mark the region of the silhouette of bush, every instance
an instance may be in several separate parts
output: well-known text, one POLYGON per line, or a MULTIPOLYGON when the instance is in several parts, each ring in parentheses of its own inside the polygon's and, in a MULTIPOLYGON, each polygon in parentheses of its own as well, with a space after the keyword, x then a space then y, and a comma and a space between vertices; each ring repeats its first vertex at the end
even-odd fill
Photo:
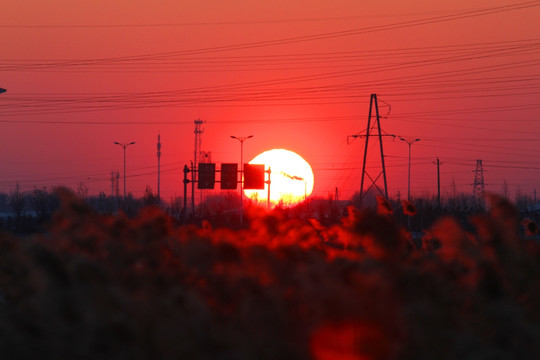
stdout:
POLYGON ((510 203, 493 196, 489 212, 472 219, 477 231, 468 233, 453 217, 442 218, 427 232, 419 249, 409 245, 407 232, 395 223, 386 210, 378 212, 349 208, 340 225, 324 226, 319 222, 290 219, 282 212, 250 207, 248 213, 249 228, 237 230, 211 228, 210 224, 178 226, 158 208, 147 208, 135 217, 102 215, 67 194, 45 233, 27 239, 5 234, 0 236, 0 353, 4 359, 315 359, 537 359, 540 354, 540 329, 539 244, 518 237, 519 217, 510 203))

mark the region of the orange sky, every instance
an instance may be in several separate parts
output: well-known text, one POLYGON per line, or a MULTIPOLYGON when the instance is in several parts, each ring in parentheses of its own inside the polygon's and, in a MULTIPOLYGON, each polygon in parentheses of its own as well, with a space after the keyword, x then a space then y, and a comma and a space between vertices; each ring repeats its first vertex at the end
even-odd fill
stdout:
MULTIPOLYGON (((458 191, 471 192, 477 158, 483 160, 487 190, 501 191, 505 181, 513 192, 531 193, 540 183, 539 147, 540 75, 540 1, 456 1, 452 2, 414 1, 202 1, 53 1, 24 0, 0 3, 0 86, 9 90, 0 96, 0 191, 12 191, 17 181, 24 188, 85 183, 92 193, 110 192, 110 171, 122 170, 122 149, 112 143, 137 141, 128 151, 128 190, 140 197, 147 184, 156 190, 156 140, 159 132, 162 140, 162 198, 181 195, 180 169, 193 158, 194 119, 204 119, 203 150, 211 152, 214 163, 239 161, 239 144, 229 136, 255 135, 243 146, 246 161, 266 150, 282 147, 296 152, 312 164, 315 176, 314 195, 326 197, 337 187, 343 200, 359 190, 363 139, 347 144, 347 137, 365 129, 371 92, 379 95, 382 116, 392 111, 381 121, 384 131, 404 137, 423 139, 412 147, 411 191, 415 195, 436 192, 436 156, 442 160, 441 181, 443 196, 451 191, 452 179, 458 191)), ((407 193, 407 144, 387 137, 384 141, 390 196, 407 193)))

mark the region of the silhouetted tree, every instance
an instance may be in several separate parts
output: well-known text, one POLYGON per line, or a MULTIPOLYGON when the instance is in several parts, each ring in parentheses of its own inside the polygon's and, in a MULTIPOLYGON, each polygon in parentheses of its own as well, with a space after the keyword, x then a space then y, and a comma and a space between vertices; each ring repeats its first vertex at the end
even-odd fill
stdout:
POLYGON ((79 182, 77 188, 77 196, 81 199, 86 199, 88 196, 89 191, 89 187, 83 182, 79 182))
POLYGON ((167 211, 170 216, 176 219, 180 219, 181 213, 182 215, 183 203, 183 198, 175 195, 170 198, 169 206, 167 211))
POLYGON ((26 201, 25 195, 21 192, 19 191, 18 186, 16 191, 10 194, 9 203, 11 208, 17 219, 20 219, 24 210, 26 201))
POLYGON ((143 205, 145 206, 156 205, 158 204, 158 200, 156 196, 153 193, 151 186, 147 185, 146 186, 143 197, 143 205))
POLYGON ((41 220, 45 219, 49 214, 49 194, 45 188, 39 189, 41 188, 34 188, 31 194, 31 205, 38 219, 41 220))

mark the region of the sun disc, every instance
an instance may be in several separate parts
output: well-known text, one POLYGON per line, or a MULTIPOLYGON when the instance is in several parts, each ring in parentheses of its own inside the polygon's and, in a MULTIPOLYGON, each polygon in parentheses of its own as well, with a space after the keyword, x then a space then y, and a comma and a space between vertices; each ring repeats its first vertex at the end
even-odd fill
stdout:
MULTIPOLYGON (((264 152, 258 155, 249 162, 251 164, 265 164, 265 170, 271 169, 270 181, 270 201, 273 206, 280 204, 287 206, 291 206, 303 201, 312 193, 314 184, 314 176, 310 164, 299 155, 291 151, 283 149, 273 149, 264 152)), ((245 195, 253 200, 266 203, 268 198, 268 184, 265 184, 265 190, 244 190, 245 195)))

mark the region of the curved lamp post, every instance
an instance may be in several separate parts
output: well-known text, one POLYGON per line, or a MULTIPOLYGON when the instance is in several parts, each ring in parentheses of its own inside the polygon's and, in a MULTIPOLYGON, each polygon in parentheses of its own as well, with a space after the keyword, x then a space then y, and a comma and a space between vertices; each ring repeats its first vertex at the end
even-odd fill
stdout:
POLYGON ((124 176, 123 174, 124 180, 123 178, 124 186, 124 201, 126 198, 126 148, 130 145, 135 144, 135 142, 125 143, 120 143, 115 141, 114 144, 119 145, 123 147, 124 157, 124 176))
POLYGON ((422 140, 418 138, 413 140, 407 140, 401 137, 399 139, 407 143, 409 148, 408 163, 408 198, 409 202, 411 200, 410 191, 410 178, 411 160, 411 145, 416 142, 422 140))

